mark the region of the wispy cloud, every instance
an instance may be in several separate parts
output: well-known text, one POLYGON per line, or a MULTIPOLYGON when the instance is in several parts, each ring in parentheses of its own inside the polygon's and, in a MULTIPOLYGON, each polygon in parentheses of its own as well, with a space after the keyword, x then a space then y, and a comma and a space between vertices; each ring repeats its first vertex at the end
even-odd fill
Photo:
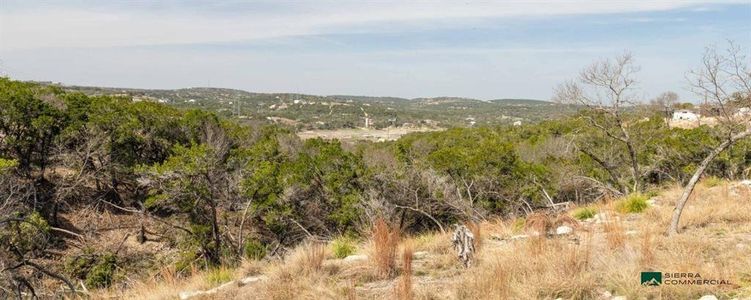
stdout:
POLYGON ((397 31, 424 26, 468 27, 481 26, 485 19, 521 17, 546 17, 564 15, 621 13, 657 11, 698 6, 719 1, 684 0, 642 1, 598 1, 590 0, 546 1, 463 2, 453 1, 397 1, 375 2, 343 1, 259 2, 223 2, 219 5, 201 1, 175 2, 118 2, 106 4, 102 2, 86 2, 80 5, 66 5, 55 2, 12 1, 5 0, 0 8, 0 50, 12 50, 57 47, 99 47, 211 43, 245 41, 274 38, 337 33, 381 31, 397 31))

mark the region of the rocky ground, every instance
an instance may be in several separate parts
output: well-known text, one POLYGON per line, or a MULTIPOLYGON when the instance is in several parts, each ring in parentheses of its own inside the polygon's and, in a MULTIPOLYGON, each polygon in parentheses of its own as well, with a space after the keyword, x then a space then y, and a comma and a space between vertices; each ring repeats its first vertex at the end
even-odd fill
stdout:
POLYGON ((449 233, 434 233, 402 238, 396 261, 396 271, 389 276, 380 276, 374 271, 372 242, 362 241, 356 253, 341 259, 333 258, 329 247, 302 245, 283 259, 247 262, 237 270, 224 270, 228 275, 224 280, 214 281, 215 272, 200 272, 191 278, 141 283, 126 290, 108 290, 95 296, 146 299, 476 299, 751 299, 751 182, 719 182, 700 186, 684 212, 681 235, 670 237, 664 235, 679 188, 668 189, 648 200, 648 207, 639 213, 624 213, 619 208, 622 201, 617 199, 588 206, 597 213, 581 221, 571 218, 580 208, 574 208, 560 216, 538 215, 516 220, 489 220, 480 224, 477 253, 472 266, 465 268, 460 264, 452 247, 449 233), (639 277, 642 271, 658 271, 664 274, 685 273, 697 274, 704 279, 726 280, 728 284, 664 284, 660 286, 641 286, 639 277), (406 272, 401 253, 407 248, 412 254, 411 275, 406 272), (319 259, 315 253, 322 249, 319 259))

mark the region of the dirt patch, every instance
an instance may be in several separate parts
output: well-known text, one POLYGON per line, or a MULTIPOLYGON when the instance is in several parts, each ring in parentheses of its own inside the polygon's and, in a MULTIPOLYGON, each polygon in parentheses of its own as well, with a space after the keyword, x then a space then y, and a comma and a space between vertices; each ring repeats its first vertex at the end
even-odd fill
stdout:
POLYGON ((364 140, 378 142, 389 141, 393 141, 406 134, 416 132, 420 132, 441 131, 446 129, 441 128, 425 127, 388 127, 390 128, 378 129, 355 128, 349 129, 325 130, 313 130, 298 132, 297 135, 302 139, 320 138, 327 139, 338 139, 344 141, 351 141, 364 140))

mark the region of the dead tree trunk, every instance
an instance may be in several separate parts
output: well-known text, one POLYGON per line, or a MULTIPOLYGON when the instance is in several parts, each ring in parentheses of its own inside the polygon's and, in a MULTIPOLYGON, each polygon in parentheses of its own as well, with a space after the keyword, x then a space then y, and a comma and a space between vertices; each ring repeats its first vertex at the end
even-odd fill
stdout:
POLYGON ((470 267, 472 262, 475 250, 474 243, 474 236, 470 230, 466 226, 462 225, 455 225, 456 228, 452 236, 452 243, 454 248, 457 252, 458 258, 462 263, 465 268, 470 267))
POLYGON ((678 233, 678 227, 680 218, 683 210, 696 185, 710 163, 722 152, 739 140, 751 135, 751 130, 748 130, 732 136, 717 147, 703 160, 685 187, 683 193, 677 202, 673 213, 671 222, 667 234, 670 236, 678 233))

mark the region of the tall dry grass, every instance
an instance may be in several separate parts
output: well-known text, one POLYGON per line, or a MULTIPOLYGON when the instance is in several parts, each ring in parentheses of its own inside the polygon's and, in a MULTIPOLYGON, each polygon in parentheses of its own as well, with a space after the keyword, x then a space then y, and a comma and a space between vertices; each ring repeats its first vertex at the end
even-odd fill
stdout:
POLYGON ((413 274, 412 265, 414 252, 411 243, 406 243, 403 250, 402 257, 402 272, 397 282, 396 289, 396 298, 400 300, 411 300, 414 298, 412 278, 413 274))
POLYGON ((640 247, 640 264, 645 268, 650 268, 655 262, 655 257, 653 241, 653 233, 649 230, 645 230, 642 236, 640 247))
POLYGON ((316 242, 310 242, 307 246, 303 248, 302 255, 299 261, 300 263, 299 267, 303 274, 313 274, 318 272, 322 269, 323 265, 326 255, 326 248, 324 244, 316 242))
POLYGON ((483 242, 483 238, 482 234, 481 225, 478 223, 471 221, 466 221, 465 226, 469 229, 472 234, 474 238, 473 245, 475 249, 476 252, 480 250, 482 246, 483 242))
POLYGON ((616 217, 610 219, 603 223, 603 231, 604 231, 608 247, 612 250, 622 249, 626 242, 626 236, 624 226, 621 218, 616 216, 616 217))
POLYGON ((371 236, 370 241, 371 245, 371 249, 369 257, 375 269, 376 275, 381 278, 389 278, 395 274, 396 266, 396 256, 400 235, 397 229, 390 227, 384 219, 378 218, 375 222, 371 231, 371 236))

